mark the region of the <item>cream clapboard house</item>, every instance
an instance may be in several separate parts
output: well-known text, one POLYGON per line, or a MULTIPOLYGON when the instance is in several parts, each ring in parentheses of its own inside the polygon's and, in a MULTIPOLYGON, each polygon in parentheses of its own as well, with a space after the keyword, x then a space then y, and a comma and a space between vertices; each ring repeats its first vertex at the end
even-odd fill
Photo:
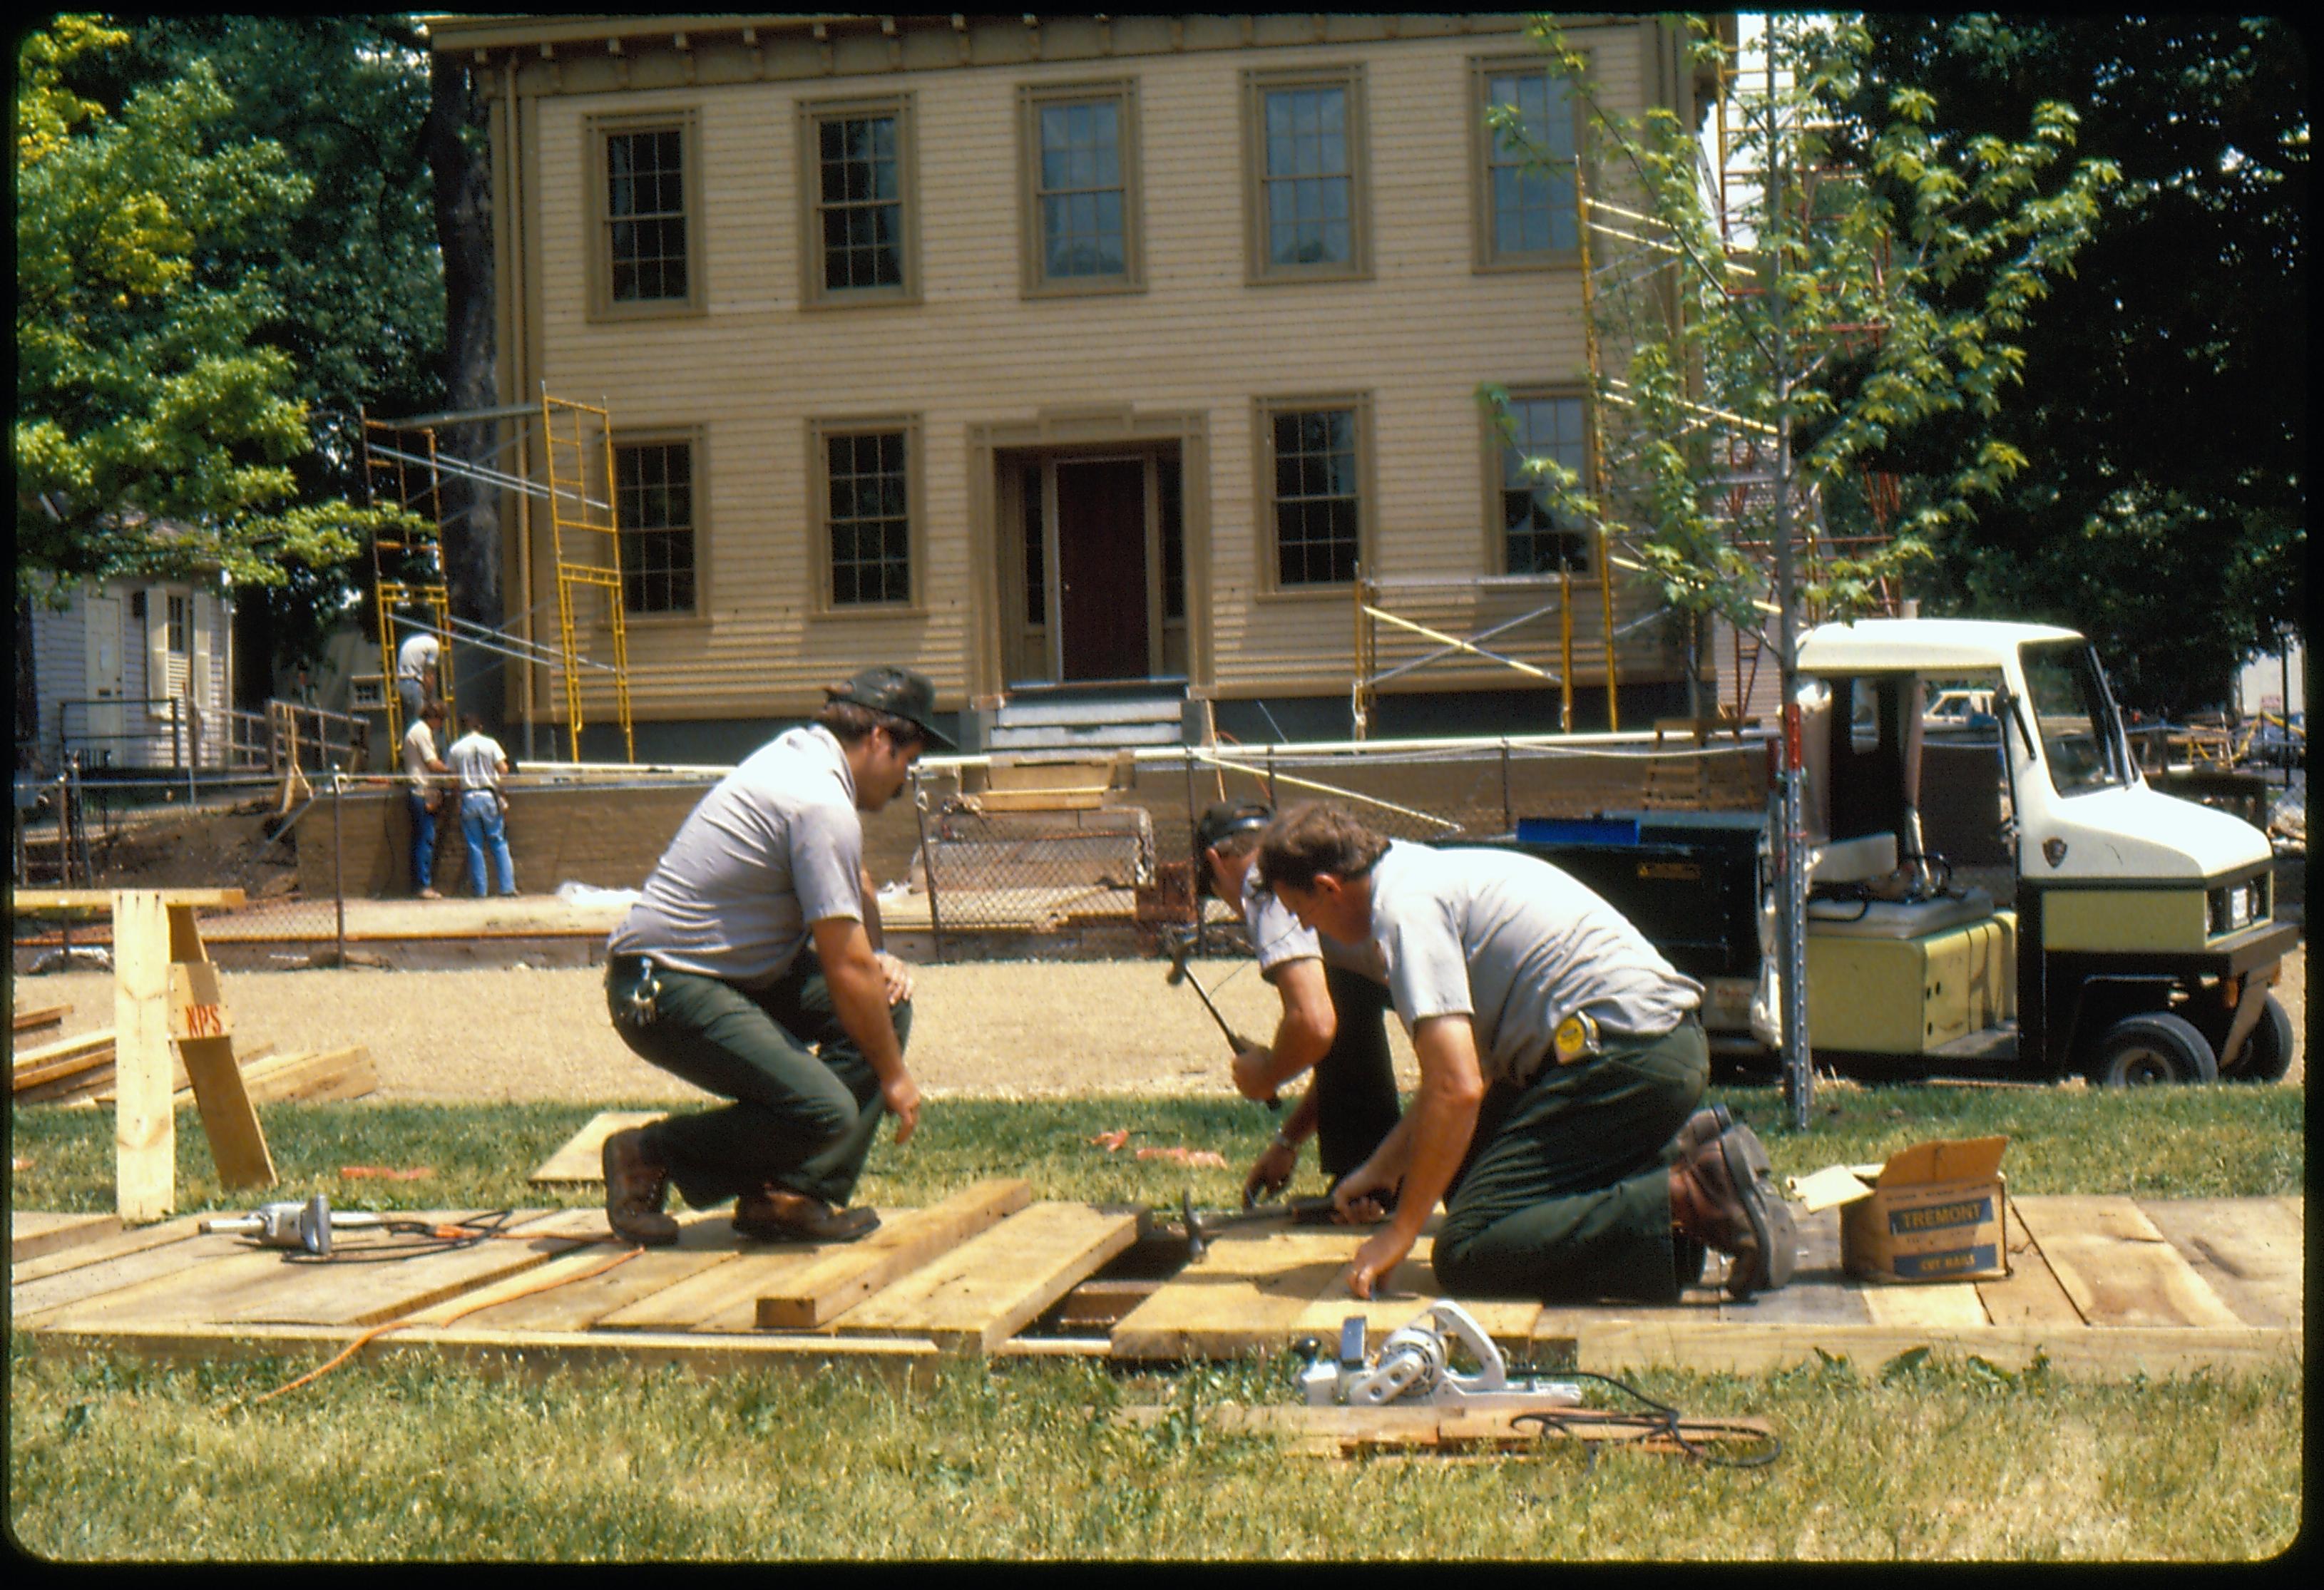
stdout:
MULTIPOLYGON (((632 696, 641 758, 739 750, 860 665, 891 660, 927 673, 975 744, 1004 705, 1086 682, 1128 682, 1213 703, 1218 726, 1248 740, 1346 735, 1355 641, 1354 572, 1396 583, 1382 603, 1434 628, 1467 635, 1558 597, 1471 582, 1572 565, 1578 728, 1604 718, 1605 633, 1593 548, 1536 504, 1476 399, 1480 382, 1508 387, 1530 445, 1579 468, 1586 459, 1584 330, 1571 188, 1510 170, 1482 123, 1489 101, 1519 103, 1554 146, 1572 148, 1578 117, 1514 16, 770 17, 438 17, 434 48, 467 58, 491 94, 502 394, 604 403, 613 418, 632 696)), ((1376 733, 1554 729, 1556 692, 1492 665, 1432 665, 1384 687, 1376 733)), ((1619 105, 1665 104, 1693 122, 1699 97, 1669 23, 1623 16, 1572 19, 1604 88, 1619 105)), ((1616 572, 1614 616, 1626 727, 1683 700, 1683 665, 1645 592, 1616 572)), ((552 581, 541 515, 509 540, 508 608, 542 610, 552 581)), ((1489 644, 1554 668, 1554 612, 1489 644)), ((546 724, 562 714, 555 668, 535 674, 531 712, 546 724)), ((1381 628, 1379 665, 1418 656, 1428 642, 1381 628)))
POLYGON ((226 767, 232 763, 231 682, 234 667, 231 596, 216 582, 116 579, 70 585, 62 607, 53 607, 40 594, 19 611, 28 627, 34 723, 21 723, 20 759, 52 774, 69 757, 87 770, 143 771, 226 767))

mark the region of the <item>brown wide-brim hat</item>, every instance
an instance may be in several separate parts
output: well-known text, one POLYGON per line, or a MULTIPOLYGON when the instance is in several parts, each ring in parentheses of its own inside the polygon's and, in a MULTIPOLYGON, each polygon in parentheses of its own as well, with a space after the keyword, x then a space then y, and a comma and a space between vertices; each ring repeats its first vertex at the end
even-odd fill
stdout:
POLYGON ((930 744, 946 749, 956 749, 954 742, 934 725, 933 683, 918 674, 890 666, 877 666, 861 670, 843 686, 826 693, 831 702, 847 702, 907 721, 918 730, 930 744))

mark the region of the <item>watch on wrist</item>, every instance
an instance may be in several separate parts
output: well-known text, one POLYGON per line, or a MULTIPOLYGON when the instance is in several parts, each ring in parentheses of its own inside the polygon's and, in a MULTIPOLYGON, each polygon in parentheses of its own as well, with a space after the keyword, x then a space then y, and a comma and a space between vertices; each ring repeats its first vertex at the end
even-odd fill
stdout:
POLYGON ((1299 1152, 1299 1145, 1288 1138, 1279 1131, 1274 1135, 1273 1142, 1275 1146, 1295 1155, 1299 1152))

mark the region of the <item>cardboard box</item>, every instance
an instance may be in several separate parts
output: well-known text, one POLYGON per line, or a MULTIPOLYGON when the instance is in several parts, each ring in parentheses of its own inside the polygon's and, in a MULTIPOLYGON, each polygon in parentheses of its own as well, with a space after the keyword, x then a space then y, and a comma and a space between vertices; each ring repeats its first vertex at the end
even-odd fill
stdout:
POLYGON ((1792 1183, 1794 1195, 1809 1211, 1840 1206, 1842 1267, 1849 1275, 1886 1282, 1928 1282, 2002 1278, 2007 1271, 2006 1177, 1998 1170, 2008 1139, 1996 1136, 1965 1141, 1940 1141, 1914 1144, 1878 1165, 1833 1166, 1792 1183))

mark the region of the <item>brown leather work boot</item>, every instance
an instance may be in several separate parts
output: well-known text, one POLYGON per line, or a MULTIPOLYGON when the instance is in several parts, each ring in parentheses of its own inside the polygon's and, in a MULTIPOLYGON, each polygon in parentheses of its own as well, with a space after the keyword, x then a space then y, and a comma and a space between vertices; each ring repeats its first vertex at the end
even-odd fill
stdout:
POLYGON ((1796 1236, 1788 1207, 1773 1190, 1765 1148, 1747 1126, 1736 1125, 1707 1142, 1700 1142, 1692 1154, 1672 1164, 1673 1223, 1682 1236, 1731 1256, 1726 1289, 1738 1299, 1787 1284, 1795 1261, 1796 1236))
POLYGON ((641 1128, 628 1128, 611 1135, 604 1144, 603 1159, 608 1224, 617 1236, 644 1247, 675 1245, 680 1234, 677 1221, 662 1210, 668 1185, 667 1168, 652 1162, 643 1149, 641 1128))
POLYGON ((1702 1144, 1715 1140, 1733 1125, 1730 1113, 1725 1104, 1714 1103, 1694 1111, 1674 1134, 1674 1143, 1682 1157, 1692 1157, 1702 1144))
POLYGON ((732 1223, 738 1235, 759 1240, 840 1243, 857 1241, 877 1228, 881 1221, 875 1210, 861 1206, 836 1209, 817 1199, 771 1186, 738 1197, 732 1223))

